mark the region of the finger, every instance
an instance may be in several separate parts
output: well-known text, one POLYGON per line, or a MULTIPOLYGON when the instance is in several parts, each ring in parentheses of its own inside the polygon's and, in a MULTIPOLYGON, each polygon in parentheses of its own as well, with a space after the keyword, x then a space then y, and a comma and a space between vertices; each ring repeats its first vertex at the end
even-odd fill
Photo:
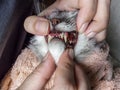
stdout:
MULTIPOLYGON (((98 0, 98 7, 97 12, 94 18, 94 19, 89 26, 86 32, 85 32, 87 36, 91 38, 97 35, 98 33, 103 31, 106 30, 108 24, 109 16, 110 1, 111 0, 98 0)), ((99 35, 103 36, 105 34, 103 33, 102 35, 102 33, 99 35)))
POLYGON ((106 29, 102 31, 97 34, 96 35, 95 37, 97 42, 99 42, 105 40, 106 36, 106 32, 107 30, 106 29))
POLYGON ((49 29, 50 25, 49 27, 49 21, 43 18, 36 16, 31 16, 27 18, 26 19, 24 23, 24 27, 26 31, 32 34, 41 35, 47 35, 49 33, 49 29))
POLYGON ((27 78, 19 88, 18 90, 42 90, 45 85, 53 73, 55 69, 55 63, 51 55, 50 54, 49 52, 43 60, 43 63, 39 64, 35 70, 30 74, 31 75, 27 77, 27 78))
MULTIPOLYGON (((65 89, 69 87, 73 88, 75 86, 74 71, 74 63, 72 59, 73 59, 73 50, 72 49, 66 50, 62 55, 59 61, 58 66, 55 72, 55 82, 54 89, 51 90, 58 90, 60 88, 62 90, 67 90, 65 89)), ((70 90, 72 90, 71 88, 70 90)), ((74 88, 73 90, 75 90, 74 88)))
POLYGON ((76 64, 75 67, 75 71, 76 75, 75 73, 76 81, 78 88, 77 90, 90 90, 90 86, 87 78, 84 72, 80 66, 81 65, 76 64))
POLYGON ((80 11, 79 11, 77 19, 77 23, 78 31, 82 33, 85 32, 85 31, 87 28, 89 24, 93 18, 96 12, 97 4, 97 0, 79 0, 79 5, 80 11))
POLYGON ((75 10, 77 6, 77 2, 76 2, 73 0, 70 1, 70 2, 67 0, 57 0, 57 1, 44 10, 37 16, 44 16, 48 15, 53 12, 57 10, 62 10, 60 11, 69 10, 67 11, 75 10), (71 4, 72 2, 72 6, 71 4))
POLYGON ((40 13, 39 12, 38 16, 44 16, 48 15, 54 11, 56 11, 57 7, 58 4, 59 6, 58 1, 58 0, 57 1, 44 10, 40 13))

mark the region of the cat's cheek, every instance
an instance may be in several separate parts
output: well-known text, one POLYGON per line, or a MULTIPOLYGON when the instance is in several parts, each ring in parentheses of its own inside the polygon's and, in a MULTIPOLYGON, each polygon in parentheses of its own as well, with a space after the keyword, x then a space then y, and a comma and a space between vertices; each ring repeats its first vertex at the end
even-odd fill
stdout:
POLYGON ((66 47, 64 42, 60 39, 56 38, 54 38, 48 43, 48 47, 50 52, 54 59, 56 64, 57 64, 60 58, 60 57, 64 51, 66 47))

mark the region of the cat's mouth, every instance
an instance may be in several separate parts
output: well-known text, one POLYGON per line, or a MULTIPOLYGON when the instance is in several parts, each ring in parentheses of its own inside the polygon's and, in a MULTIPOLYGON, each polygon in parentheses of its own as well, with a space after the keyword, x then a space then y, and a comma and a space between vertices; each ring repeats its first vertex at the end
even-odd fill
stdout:
POLYGON ((46 36, 46 38, 47 42, 51 42, 49 41, 54 38, 58 38, 65 42, 67 48, 68 47, 74 47, 77 41, 78 35, 79 34, 75 31, 69 32, 63 32, 53 31, 55 32, 50 32, 49 35, 46 36))
POLYGON ((50 20, 52 27, 52 31, 51 29, 49 35, 46 36, 46 41, 49 42, 50 42, 50 40, 54 38, 58 38, 62 40, 66 45, 66 47, 74 47, 77 41, 78 35, 79 34, 75 31, 67 32, 62 32, 58 30, 55 30, 55 26, 59 23, 61 22, 61 20, 56 18, 54 18, 50 20))

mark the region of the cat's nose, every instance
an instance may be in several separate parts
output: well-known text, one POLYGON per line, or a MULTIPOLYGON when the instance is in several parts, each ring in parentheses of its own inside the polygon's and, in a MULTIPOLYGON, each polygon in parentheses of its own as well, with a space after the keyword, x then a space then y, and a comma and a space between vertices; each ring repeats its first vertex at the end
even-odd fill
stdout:
POLYGON ((51 21, 53 26, 54 26, 60 23, 60 20, 55 18, 54 17, 51 21))

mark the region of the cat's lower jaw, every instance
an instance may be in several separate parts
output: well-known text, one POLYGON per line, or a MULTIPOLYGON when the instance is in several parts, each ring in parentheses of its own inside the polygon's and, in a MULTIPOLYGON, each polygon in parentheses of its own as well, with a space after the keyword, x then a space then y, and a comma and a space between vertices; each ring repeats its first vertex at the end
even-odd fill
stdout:
POLYGON ((64 42, 60 39, 59 38, 55 38, 51 39, 51 41, 47 43, 44 36, 34 36, 31 40, 31 42, 29 43, 31 43, 28 47, 32 50, 39 59, 40 60, 42 60, 47 53, 49 51, 53 57, 55 61, 56 65, 58 62, 60 57, 64 51, 66 47, 64 42))
MULTIPOLYGON (((66 45, 64 41, 56 37, 54 37, 54 38, 50 40, 51 41, 47 43, 47 42, 44 36, 35 36, 31 39, 30 44, 28 47, 36 54, 36 55, 41 61, 47 53, 49 51, 52 55, 54 59, 56 64, 57 64, 61 55, 64 51, 66 49, 66 45)), ((83 60, 86 56, 87 57, 88 54, 90 54, 90 52, 94 50, 95 46, 95 41, 96 40, 92 39, 87 38, 84 34, 80 34, 79 33, 77 42, 76 44, 74 48, 73 47, 75 54, 75 59, 79 61, 79 60, 83 60)))

